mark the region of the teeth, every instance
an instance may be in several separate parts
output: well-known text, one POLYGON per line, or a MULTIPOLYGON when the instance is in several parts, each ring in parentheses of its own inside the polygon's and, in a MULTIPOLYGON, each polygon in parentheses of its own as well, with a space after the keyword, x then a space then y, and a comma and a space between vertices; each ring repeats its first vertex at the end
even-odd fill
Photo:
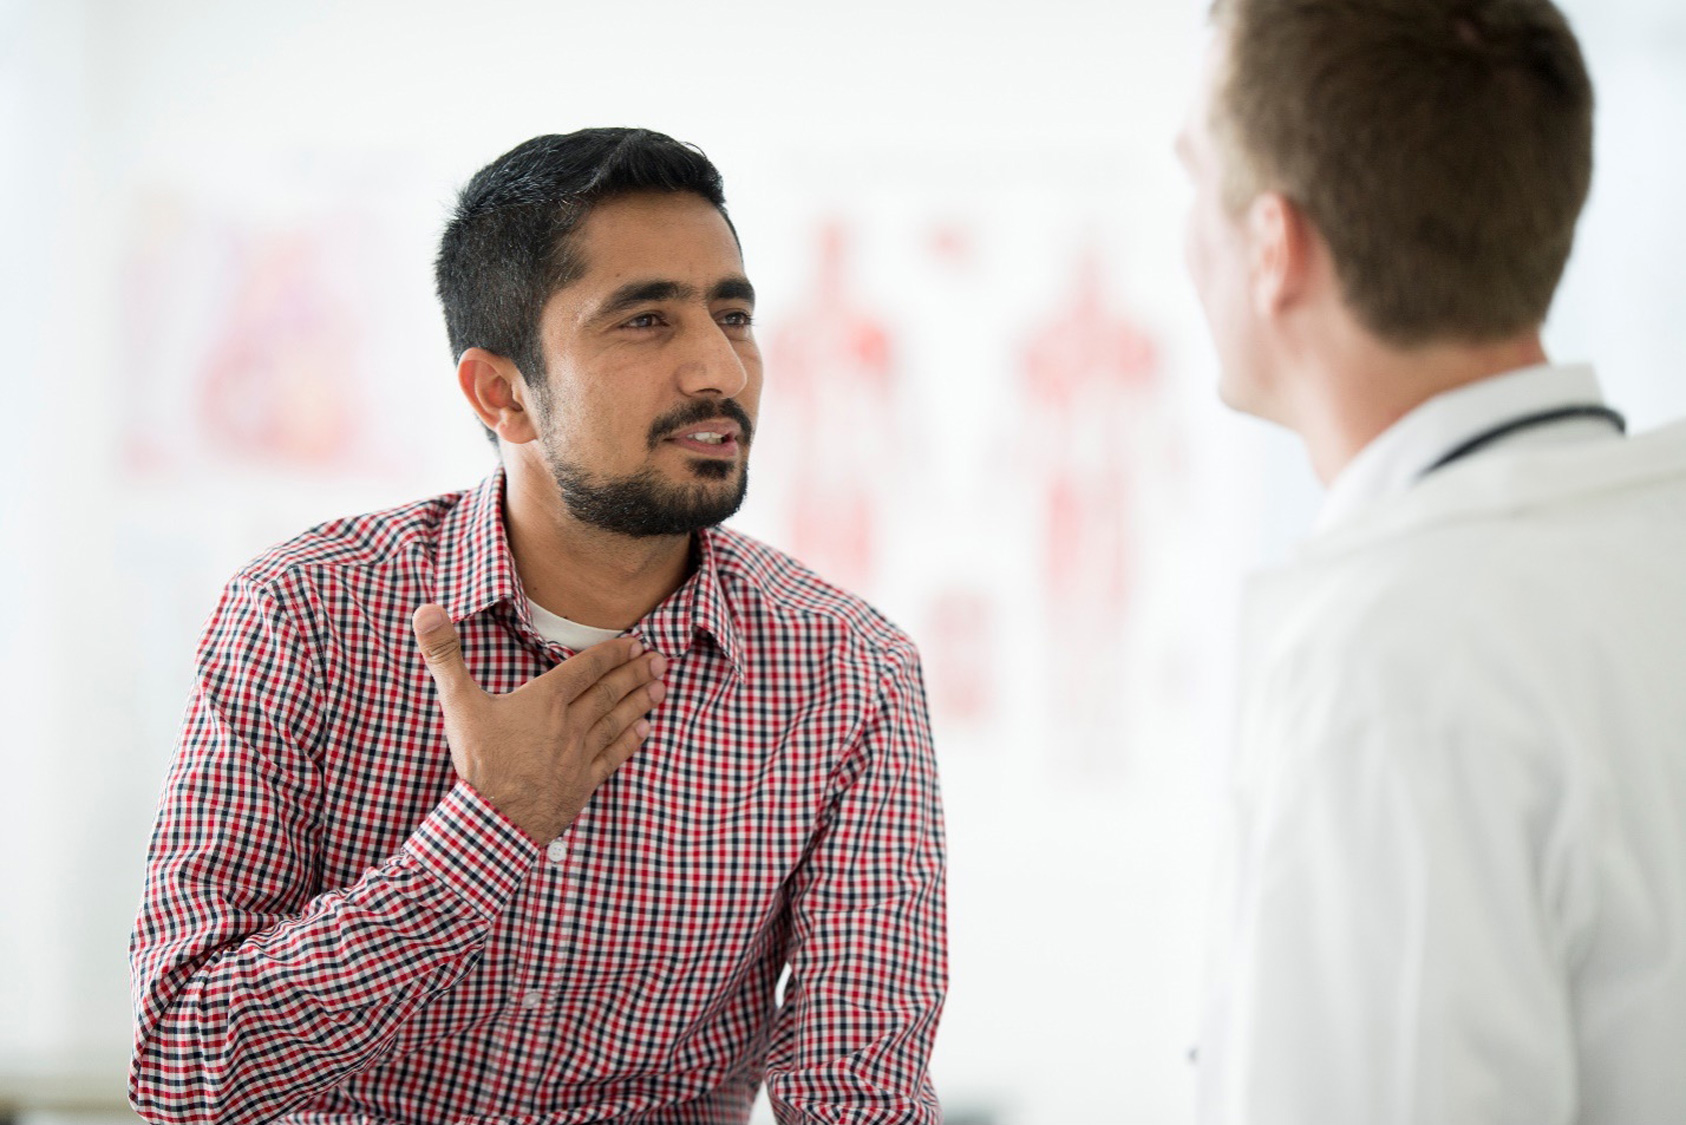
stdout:
POLYGON ((690 440, 694 440, 710 444, 717 444, 722 443, 725 439, 725 435, 709 432, 700 432, 687 435, 690 440))

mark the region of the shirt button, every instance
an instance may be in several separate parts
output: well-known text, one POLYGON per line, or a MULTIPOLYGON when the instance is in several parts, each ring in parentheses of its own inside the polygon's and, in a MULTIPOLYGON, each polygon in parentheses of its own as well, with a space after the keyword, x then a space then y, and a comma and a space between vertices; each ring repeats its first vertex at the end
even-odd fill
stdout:
POLYGON ((546 852, 547 858, 552 864, 561 865, 567 860, 569 851, 567 840, 559 837, 553 840, 547 845, 546 852))
POLYGON ((525 1010, 532 1011, 542 1006, 543 1000, 543 993, 537 989, 529 989, 521 996, 521 1007, 525 1010))

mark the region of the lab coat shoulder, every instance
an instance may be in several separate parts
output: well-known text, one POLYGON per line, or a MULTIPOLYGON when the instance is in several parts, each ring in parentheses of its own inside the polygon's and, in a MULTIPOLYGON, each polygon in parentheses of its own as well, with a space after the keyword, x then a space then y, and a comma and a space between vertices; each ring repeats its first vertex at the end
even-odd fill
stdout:
MULTIPOLYGON (((1686 425, 1582 450, 1499 456, 1450 469, 1364 517, 1310 542, 1293 564, 1258 579, 1249 594, 1244 655, 1254 685, 1284 679, 1312 690, 1350 695, 1366 675, 1384 677, 1390 698, 1421 699, 1427 693, 1493 702, 1508 699, 1546 714, 1567 695, 1587 695, 1586 686, 1651 655, 1636 650, 1630 616, 1670 616, 1686 603, 1677 560, 1686 549, 1686 425)), ((1678 632, 1662 641, 1678 651, 1678 632)))
POLYGON ((1249 710, 1266 712, 1275 719, 1263 745, 1275 752, 1302 755, 1332 741, 1351 754, 1374 742, 1357 737, 1386 725, 1428 727, 1477 719, 1486 724, 1531 713, 1545 688, 1528 670, 1531 656, 1550 648, 1548 634, 1558 623, 1541 619, 1535 589, 1542 581, 1536 561, 1548 548, 1515 534, 1495 535, 1490 528, 1463 525, 1428 529, 1408 540, 1366 543, 1331 556, 1312 558, 1257 582, 1248 602, 1249 710), (1458 714, 1461 704, 1470 705, 1477 715, 1458 714))

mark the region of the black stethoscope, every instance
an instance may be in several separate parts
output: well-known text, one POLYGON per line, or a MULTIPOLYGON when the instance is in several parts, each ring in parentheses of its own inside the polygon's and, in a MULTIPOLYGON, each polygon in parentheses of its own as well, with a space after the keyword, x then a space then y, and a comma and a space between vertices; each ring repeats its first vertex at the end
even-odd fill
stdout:
POLYGON ((1619 433, 1626 434, 1626 418, 1618 412, 1603 405, 1586 404, 1565 407, 1524 415, 1488 429, 1461 443, 1445 454, 1423 471, 1419 476, 1426 476, 1452 463, 1469 456, 1491 444, 1515 433, 1564 421, 1585 418, 1596 418, 1611 422, 1619 433))

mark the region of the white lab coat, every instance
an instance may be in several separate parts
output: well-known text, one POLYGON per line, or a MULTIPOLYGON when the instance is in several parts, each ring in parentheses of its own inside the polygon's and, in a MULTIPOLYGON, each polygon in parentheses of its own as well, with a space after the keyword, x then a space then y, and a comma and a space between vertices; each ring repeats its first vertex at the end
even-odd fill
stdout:
POLYGON ((1686 425, 1626 440, 1487 453, 1444 469, 1313 539, 1290 567, 1255 580, 1244 625, 1242 701, 1199 1065, 1203 1125, 1666 1125, 1686 1122, 1686 425))

